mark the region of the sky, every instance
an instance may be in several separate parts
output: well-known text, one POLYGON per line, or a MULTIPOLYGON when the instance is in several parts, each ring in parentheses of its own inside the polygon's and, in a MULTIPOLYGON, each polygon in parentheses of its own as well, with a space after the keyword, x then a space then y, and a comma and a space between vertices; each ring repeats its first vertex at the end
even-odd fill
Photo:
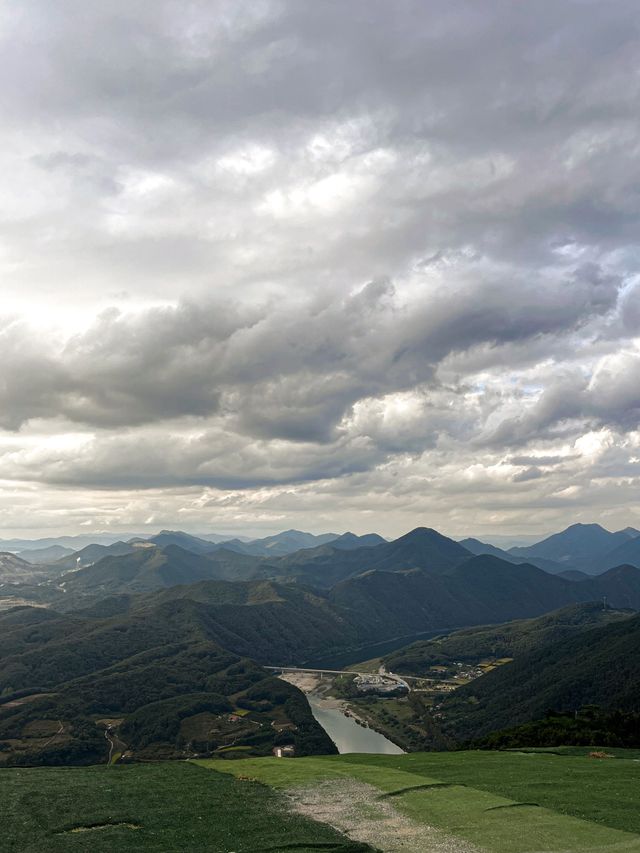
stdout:
POLYGON ((180 0, 56 0, 23 0, 0 7, 0 536, 156 530, 264 534, 287 528, 396 535, 422 524, 452 535, 542 535, 576 521, 598 521, 611 529, 640 524, 640 12, 636 0, 487 0, 180 0))

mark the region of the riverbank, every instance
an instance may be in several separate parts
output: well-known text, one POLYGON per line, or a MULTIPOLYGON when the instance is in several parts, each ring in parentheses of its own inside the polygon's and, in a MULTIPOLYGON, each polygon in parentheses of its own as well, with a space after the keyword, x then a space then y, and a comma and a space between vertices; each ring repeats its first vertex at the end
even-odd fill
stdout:
POLYGON ((304 673, 286 672, 279 677, 301 690, 310 702, 312 697, 316 706, 324 710, 340 712, 346 716, 354 719, 359 725, 368 726, 369 722, 354 710, 347 700, 330 695, 333 685, 333 679, 325 677, 312 673, 304 673))
POLYGON ((287 673, 279 676, 305 693, 314 717, 335 744, 340 753, 399 754, 403 754, 404 750, 375 728, 371 726, 368 720, 356 712, 347 700, 329 695, 333 685, 333 680, 313 673, 287 673))

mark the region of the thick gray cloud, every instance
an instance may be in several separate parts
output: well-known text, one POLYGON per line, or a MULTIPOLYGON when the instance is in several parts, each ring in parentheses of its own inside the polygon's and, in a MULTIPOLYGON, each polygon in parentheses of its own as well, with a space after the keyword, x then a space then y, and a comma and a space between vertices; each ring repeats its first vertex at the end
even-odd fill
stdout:
POLYGON ((551 519, 598 516, 623 524, 635 522, 640 397, 639 201, 640 19, 632 0, 478 4, 411 0, 302 3, 285 0, 85 4, 75 0, 28 0, 0 12, 0 170, 0 271, 3 295, 0 341, 0 522, 8 529, 23 525, 22 501, 39 495, 33 528, 88 524, 126 527, 161 520, 194 528, 271 528, 293 514, 301 525, 375 527, 392 534, 422 520, 453 533, 515 527, 544 530, 551 519))

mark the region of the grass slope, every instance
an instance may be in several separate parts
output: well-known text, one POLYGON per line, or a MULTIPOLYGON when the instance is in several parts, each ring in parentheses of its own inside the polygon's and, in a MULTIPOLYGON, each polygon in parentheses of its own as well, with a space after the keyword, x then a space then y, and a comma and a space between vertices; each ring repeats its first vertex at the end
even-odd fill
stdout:
MULTIPOLYGON (((390 799, 400 811, 418 823, 429 824, 492 853, 636 853, 640 850, 640 823, 636 785, 637 765, 631 760, 598 761, 580 757, 560 757, 556 755, 460 752, 445 754, 414 754, 402 756, 352 755, 329 758, 310 758, 287 762, 271 759, 238 761, 226 765, 221 769, 240 776, 257 779, 278 789, 308 788, 328 780, 355 779, 377 787, 383 800, 390 799)), ((207 767, 218 768, 217 762, 203 762, 207 767)))
POLYGON ((185 762, 125 767, 0 769, 0 788, 3 802, 0 814, 0 845, 4 853, 71 853, 78 850, 99 853, 151 851, 155 853, 233 851, 237 853, 261 853, 289 850, 304 853, 320 849, 348 853, 364 853, 372 848, 353 843, 328 826, 286 813, 279 794, 262 785, 237 781, 228 775, 207 772, 185 762))

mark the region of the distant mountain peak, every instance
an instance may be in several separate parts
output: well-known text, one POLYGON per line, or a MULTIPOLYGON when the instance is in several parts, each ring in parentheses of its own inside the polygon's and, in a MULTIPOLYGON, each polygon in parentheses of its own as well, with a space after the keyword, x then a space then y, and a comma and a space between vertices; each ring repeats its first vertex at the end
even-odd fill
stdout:
POLYGON ((396 542, 409 541, 413 539, 434 539, 453 542, 455 540, 450 539, 436 530, 425 526, 418 526, 394 541, 396 542))

